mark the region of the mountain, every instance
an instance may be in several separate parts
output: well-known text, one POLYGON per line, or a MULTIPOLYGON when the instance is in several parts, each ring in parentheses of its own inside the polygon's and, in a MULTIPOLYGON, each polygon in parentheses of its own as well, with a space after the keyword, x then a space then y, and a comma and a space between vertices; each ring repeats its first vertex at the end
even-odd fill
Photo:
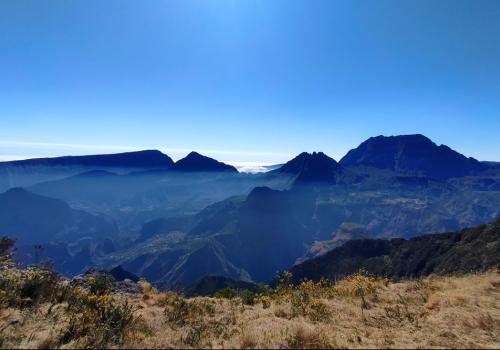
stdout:
POLYGON ((233 264, 226 258, 224 250, 220 243, 210 240, 200 248, 193 251, 178 258, 170 270, 155 283, 159 288, 164 289, 170 288, 181 289, 196 280, 207 275, 220 275, 227 276, 234 279, 241 280, 249 280, 248 274, 233 264))
POLYGON ((341 246, 345 243, 351 240, 358 239, 367 238, 371 238, 369 234, 366 233, 366 227, 363 225, 347 222, 343 222, 340 226, 338 230, 332 234, 332 239, 328 240, 320 241, 316 241, 312 243, 309 249, 305 255, 297 260, 297 264, 313 258, 323 255, 328 252, 336 248, 341 246))
POLYGON ((118 168, 141 168, 145 169, 166 168, 170 168, 174 163, 170 157, 157 150, 142 150, 144 151, 127 152, 123 153, 94 155, 74 156, 66 156, 50 158, 37 158, 4 162, 0 162, 0 166, 22 167, 45 166, 76 166, 89 167, 97 169, 118 168))
POLYGON ((491 167, 495 167, 496 168, 500 167, 500 162, 494 161, 483 161, 481 162, 491 167))
POLYGON ((238 172, 236 168, 230 165, 220 162, 216 160, 202 155, 196 152, 190 152, 186 157, 179 160, 173 165, 172 170, 188 172, 233 172, 237 173, 238 172))
POLYGON ((287 191, 278 191, 265 187, 256 187, 240 205, 230 210, 224 209, 220 216, 225 212, 228 216, 225 225, 221 225, 220 219, 212 232, 216 234, 214 238, 225 248, 225 256, 235 265, 247 271, 254 281, 261 282, 269 280, 274 274, 285 266, 293 264, 296 258, 302 254, 305 246, 311 243, 312 238, 307 219, 311 217, 310 208, 310 199, 305 195, 299 199, 287 191))
POLYGON ((132 249, 116 256, 105 264, 120 264, 127 270, 144 277, 160 288, 184 288, 203 276, 210 275, 218 275, 238 280, 265 282, 274 276, 276 272, 289 266, 304 253, 305 246, 312 241, 311 234, 304 226, 302 215, 312 216, 306 206, 311 202, 305 196, 299 201, 287 191, 279 191, 264 187, 257 187, 246 197, 234 197, 212 205, 190 218, 154 220, 144 225, 141 237, 132 249))
POLYGON ((480 162, 473 158, 468 158, 461 154, 444 145, 437 145, 428 138, 419 134, 413 135, 387 136, 379 136, 370 138, 362 143, 356 148, 351 150, 341 159, 340 164, 346 166, 353 166, 362 165, 402 172, 418 174, 438 179, 445 179, 475 174, 488 168, 488 165, 480 162))
POLYGON ((215 292, 226 288, 230 288, 236 291, 249 290, 247 291, 257 292, 259 289, 258 285, 248 282, 233 279, 222 276, 204 276, 185 289, 184 293, 186 297, 205 296, 213 296, 215 292))
POLYGON ((413 237, 417 235, 456 230, 490 221, 497 216, 500 205, 500 198, 497 191, 491 190, 480 191, 460 190, 445 182, 417 176, 406 176, 372 168, 364 181, 355 184, 337 183, 333 186, 319 186, 315 183, 304 182, 287 190, 277 190, 263 186, 256 187, 246 196, 237 196, 211 205, 197 214, 162 218, 151 221, 144 225, 134 248, 108 264, 121 264, 128 270, 149 280, 161 288, 184 287, 193 283, 200 274, 200 265, 205 275, 220 275, 233 278, 238 275, 248 274, 248 279, 257 282, 267 282, 280 270, 287 269, 301 259, 322 254, 353 239, 370 238, 413 237), (200 249, 208 245, 212 248, 200 249))
POLYGON ((295 282, 305 279, 318 280, 324 277, 333 280, 337 279, 363 269, 372 274, 389 277, 393 279, 412 278, 434 274, 464 273, 474 271, 482 271, 500 265, 500 218, 492 223, 462 230, 458 232, 451 232, 420 236, 407 240, 403 239, 379 240, 370 239, 352 240, 322 256, 304 262, 295 266, 291 270, 295 282))
POLYGON ((290 174, 294 176, 294 183, 304 183, 317 182, 321 183, 326 182, 335 182, 342 168, 335 160, 320 152, 309 153, 303 152, 279 168, 271 171, 271 173, 280 174, 290 174))
MULTIPOLYGON (((120 231, 129 236, 135 236, 136 232, 149 221, 161 218, 177 221, 179 216, 192 215, 197 213, 210 205, 235 195, 245 195, 254 187, 260 185, 270 185, 280 179, 267 179, 263 173, 254 175, 229 172, 184 172, 167 170, 160 172, 146 172, 130 174, 113 174, 108 172, 96 171, 88 172, 58 180, 39 183, 27 188, 31 192, 49 197, 63 200, 73 207, 77 207, 87 211, 96 211, 102 213, 111 218, 119 225, 120 231)), ((151 225, 151 230, 147 230, 146 236, 168 231, 161 229, 161 225, 151 225)), ((165 227, 172 226, 168 223, 165 227)))
POLYGON ((147 150, 143 151, 114 154, 75 156, 68 156, 52 158, 41 158, 4 162, 0 162, 0 192, 15 187, 27 187, 41 182, 58 180, 84 172, 99 170, 109 171, 117 173, 127 173, 133 171, 141 171, 161 169, 168 169, 173 166, 173 160, 168 156, 156 150, 147 150))
POLYGON ((72 209, 68 204, 60 200, 37 195, 20 188, 14 188, 0 195, 0 236, 4 235, 15 238, 24 244, 29 243, 45 243, 53 241, 70 241, 88 237, 102 238, 107 237, 114 237, 118 234, 116 226, 101 216, 90 214, 84 211, 72 209))
POLYGON ((123 269, 123 268, 120 264, 109 271, 109 274, 117 281, 122 281, 126 279, 128 279, 134 282, 138 282, 139 281, 139 277, 134 274, 127 271, 123 269))
POLYGON ((66 276, 73 276, 83 272, 93 265, 92 254, 88 245, 77 251, 73 246, 70 250, 68 244, 60 242, 53 243, 33 244, 25 244, 17 242, 15 249, 15 261, 22 266, 28 266, 48 262, 60 273, 66 276))

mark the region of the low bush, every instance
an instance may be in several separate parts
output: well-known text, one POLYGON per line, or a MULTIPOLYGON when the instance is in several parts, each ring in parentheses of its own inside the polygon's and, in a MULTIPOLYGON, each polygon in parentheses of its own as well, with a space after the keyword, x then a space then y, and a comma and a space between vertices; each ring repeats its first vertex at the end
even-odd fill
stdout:
POLYGON ((175 327, 181 327, 188 324, 194 324, 206 315, 213 315, 215 312, 215 308, 212 304, 205 300, 196 300, 198 299, 188 300, 180 296, 176 296, 165 308, 164 313, 168 324, 175 327))
POLYGON ((60 301, 64 298, 65 288, 60 285, 60 277, 49 267, 44 267, 32 266, 24 270, 14 268, 4 269, 0 271, 0 305, 3 305, 4 307, 11 306, 25 307, 36 306, 43 302, 53 302, 60 301))
POLYGON ((67 325, 61 333, 59 341, 62 345, 72 341, 76 341, 78 345, 88 348, 103 348, 110 344, 117 344, 122 345, 127 331, 133 329, 133 327, 139 323, 140 319, 134 316, 134 311, 127 301, 123 302, 114 301, 107 293, 99 295, 86 292, 81 288, 78 287, 73 289, 68 302, 67 312, 69 316, 69 320, 67 325))
POLYGON ((113 285, 113 277, 106 272, 98 272, 98 273, 90 275, 87 279, 88 288, 91 295, 104 295, 108 294, 112 291, 113 285))
POLYGON ((231 299, 235 298, 238 294, 238 293, 235 289, 231 288, 224 288, 215 292, 214 295, 215 298, 224 299, 231 299))

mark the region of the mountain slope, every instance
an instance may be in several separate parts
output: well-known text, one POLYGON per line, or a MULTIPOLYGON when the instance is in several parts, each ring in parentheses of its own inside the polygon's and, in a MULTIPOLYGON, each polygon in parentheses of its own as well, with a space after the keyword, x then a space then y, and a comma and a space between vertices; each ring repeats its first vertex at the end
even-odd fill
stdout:
POLYGON ((141 240, 136 242, 138 246, 113 263, 122 265, 128 270, 138 275, 144 276, 161 288, 186 287, 205 275, 218 275, 235 279, 253 280, 260 282, 268 281, 278 271, 288 267, 304 252, 304 244, 311 243, 311 235, 301 222, 300 215, 306 211, 304 203, 309 201, 294 201, 287 191, 278 191, 263 187, 256 187, 246 198, 236 197, 214 204, 190 218, 155 220, 143 227, 141 240), (166 243, 168 238, 181 237, 177 243, 170 245, 166 243), (183 228, 189 231, 181 236, 178 231, 183 228))
MULTIPOLYGON (((178 277, 163 279, 183 255, 188 256, 209 241, 216 242, 222 254, 217 255, 236 268, 247 272, 254 282, 265 282, 272 278, 277 271, 289 268, 300 258, 320 254, 329 248, 336 247, 352 239, 363 238, 412 237, 419 234, 457 230, 461 228, 490 221, 497 216, 500 205, 500 198, 496 192, 481 192, 459 191, 440 181, 422 184, 418 181, 404 181, 405 185, 401 186, 400 181, 386 181, 382 187, 365 189, 363 183, 356 185, 336 184, 332 186, 318 186, 314 183, 305 183, 300 186, 294 186, 289 190, 280 191, 265 187, 256 187, 245 197, 236 197, 211 205, 196 215, 158 219, 143 226, 140 240, 135 242, 141 246, 151 244, 154 240, 183 232, 182 249, 173 247, 160 259, 158 255, 147 257, 145 253, 131 255, 115 263, 125 264, 127 269, 139 275, 153 271, 147 278, 153 282, 164 280, 164 288, 178 277), (149 265, 147 269, 142 268, 145 262, 149 265)), ((175 275, 194 276, 198 267, 193 264, 180 264, 176 270, 175 275)), ((217 274, 228 277, 218 268, 206 273, 212 275, 217 274)), ((181 282, 188 284, 193 282, 190 277, 181 282)), ((153 244, 161 250, 160 244, 153 244)))
POLYGON ((473 158, 468 158, 461 154, 444 145, 439 146, 423 135, 417 134, 416 135, 384 136, 379 136, 370 138, 362 143, 356 148, 351 150, 341 159, 340 164, 346 166, 351 166, 362 165, 404 172, 414 173, 427 176, 438 179, 445 179, 475 174, 488 168, 489 167, 473 158))
POLYGON ((236 280, 222 276, 205 276, 195 282, 184 290, 184 294, 188 297, 203 296, 212 296, 216 292, 223 289, 228 288, 235 290, 246 290, 254 292, 258 292, 258 285, 252 283, 239 280, 236 280))
POLYGON ((69 241, 87 237, 103 238, 117 236, 117 230, 115 226, 100 216, 90 214, 80 210, 74 210, 63 201, 34 194, 20 188, 14 188, 0 195, 0 235, 10 236, 17 239, 23 243, 43 243, 53 241, 69 241))
POLYGON ((481 271, 500 265, 500 218, 492 223, 462 230, 458 232, 451 232, 421 236, 408 240, 403 239, 381 240, 367 239, 350 241, 322 256, 307 261, 293 267, 291 271, 296 282, 305 279, 319 280, 323 277, 334 280, 363 269, 373 274, 387 276, 394 279, 419 277, 434 274, 463 273, 473 271, 481 271))
POLYGON ((196 152, 190 152, 186 157, 179 160, 173 165, 172 170, 188 172, 238 172, 236 168, 208 157, 202 155, 196 152))
POLYGON ((179 258, 176 263, 168 273, 155 283, 161 288, 182 288, 203 277, 209 275, 220 275, 229 277, 237 280, 244 279, 249 280, 248 274, 243 270, 233 265, 225 256, 224 251, 218 242, 210 241, 202 247, 179 258))

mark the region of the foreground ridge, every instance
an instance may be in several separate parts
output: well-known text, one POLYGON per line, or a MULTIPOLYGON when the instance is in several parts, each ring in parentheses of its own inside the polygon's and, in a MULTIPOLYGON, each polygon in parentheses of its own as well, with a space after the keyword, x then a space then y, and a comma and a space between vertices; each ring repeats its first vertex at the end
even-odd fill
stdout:
MULTIPOLYGON (((500 321, 500 308, 498 302, 500 290, 500 276, 496 269, 485 273, 443 277, 437 276, 392 283, 386 278, 372 276, 362 271, 334 283, 324 280, 319 282, 305 281, 296 286, 291 283, 292 273, 283 273, 275 289, 260 285, 256 293, 248 291, 220 290, 212 297, 187 298, 174 292, 159 293, 143 279, 137 284, 129 280, 116 282, 105 272, 90 272, 71 281, 63 280, 46 267, 32 267, 27 270, 18 270, 2 256, 0 275, 0 346, 7 348, 212 348, 362 348, 442 347, 499 348, 500 342, 497 337, 500 321)), ((10 244, 3 239, 0 249, 10 244)))

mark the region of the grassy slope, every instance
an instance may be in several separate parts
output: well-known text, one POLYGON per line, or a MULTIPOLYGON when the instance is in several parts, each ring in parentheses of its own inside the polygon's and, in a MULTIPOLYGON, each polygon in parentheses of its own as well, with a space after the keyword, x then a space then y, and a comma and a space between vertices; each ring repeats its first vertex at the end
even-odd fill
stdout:
MULTIPOLYGON (((500 348, 500 276, 496 271, 486 273, 451 277, 429 277, 424 279, 385 284, 356 278, 339 282, 329 297, 319 296, 311 286, 296 290, 295 297, 271 298, 269 307, 264 308, 262 302, 252 306, 244 305, 237 299, 194 298, 187 300, 170 293, 158 293, 146 287, 144 294, 114 297, 127 300, 136 308, 135 314, 142 320, 125 332, 123 347, 172 348, 198 347, 235 348, 326 348, 331 347, 364 348, 368 347, 385 348, 446 347, 469 348, 500 348), (365 295, 363 303, 360 293, 365 295)), ((56 304, 50 308, 47 303, 33 309, 0 308, 0 335, 3 347, 18 347, 29 348, 61 346, 57 341, 58 335, 68 319, 64 304, 56 304)), ((76 347, 85 340, 80 338, 67 343, 62 347, 76 347)))

